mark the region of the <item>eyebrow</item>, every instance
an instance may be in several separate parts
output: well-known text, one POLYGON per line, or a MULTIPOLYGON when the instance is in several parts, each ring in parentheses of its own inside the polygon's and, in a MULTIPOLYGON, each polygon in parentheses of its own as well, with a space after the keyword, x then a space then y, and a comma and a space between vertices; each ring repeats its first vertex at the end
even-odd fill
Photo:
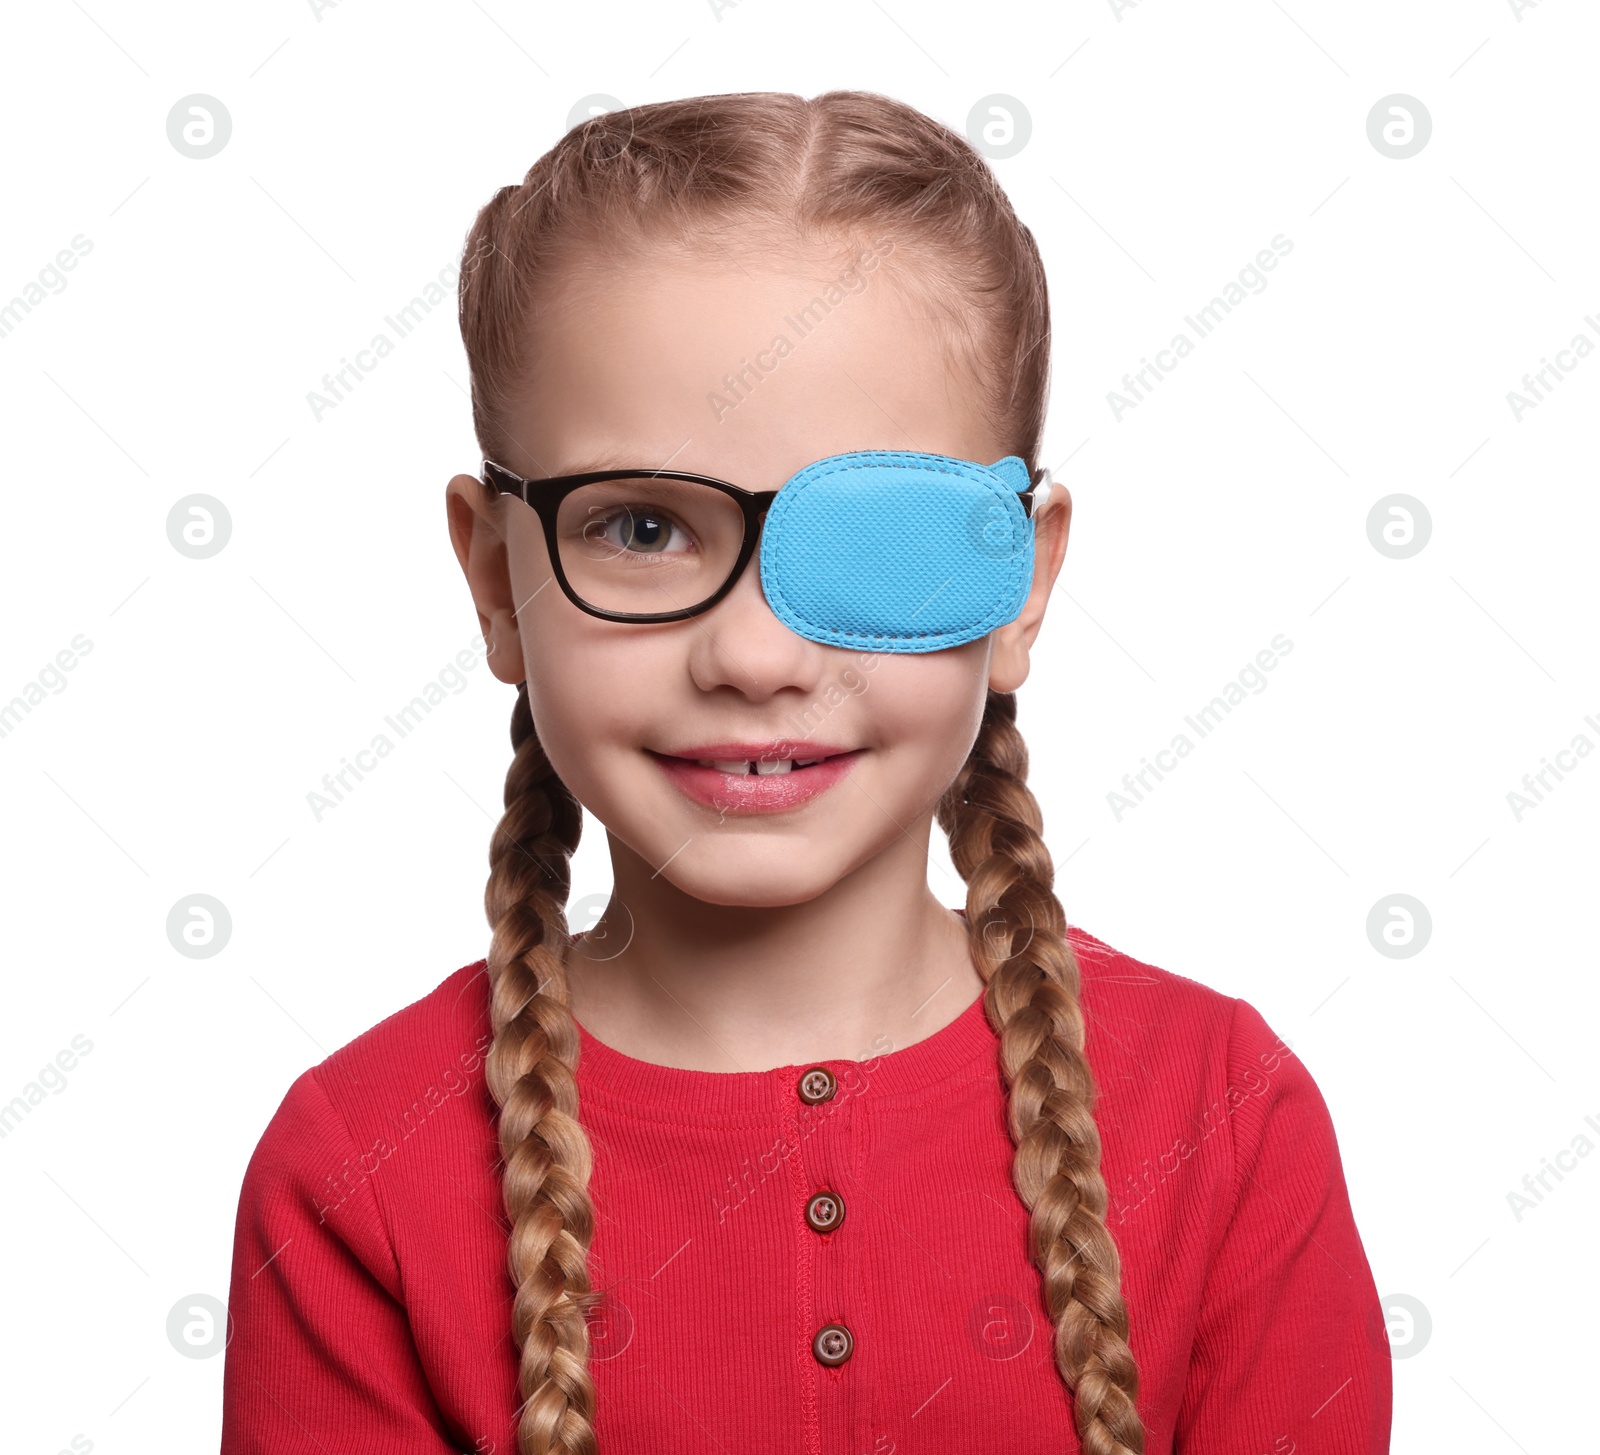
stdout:
POLYGON ((580 462, 570 462, 563 467, 551 472, 551 477, 563 476, 615 469, 637 469, 644 471, 659 468, 671 468, 666 466, 652 466, 642 463, 642 452, 637 454, 629 451, 605 450, 580 462))

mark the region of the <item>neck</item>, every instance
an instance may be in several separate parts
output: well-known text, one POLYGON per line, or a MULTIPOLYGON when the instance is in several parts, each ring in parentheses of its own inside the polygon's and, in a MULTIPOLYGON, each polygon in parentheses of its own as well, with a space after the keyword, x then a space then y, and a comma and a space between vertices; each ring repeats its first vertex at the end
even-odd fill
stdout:
MULTIPOLYGON (((611 844, 615 886, 605 915, 566 957, 571 1012, 590 1035, 623 1054, 661 1066, 717 1072, 752 1072, 830 1059, 858 1060, 904 1048, 939 1031, 968 1008, 984 988, 970 958, 965 921, 927 888, 928 821, 812 899, 789 906, 710 904, 681 892, 613 836, 611 844)), ((958 881, 952 880, 950 906, 965 898, 958 881)))

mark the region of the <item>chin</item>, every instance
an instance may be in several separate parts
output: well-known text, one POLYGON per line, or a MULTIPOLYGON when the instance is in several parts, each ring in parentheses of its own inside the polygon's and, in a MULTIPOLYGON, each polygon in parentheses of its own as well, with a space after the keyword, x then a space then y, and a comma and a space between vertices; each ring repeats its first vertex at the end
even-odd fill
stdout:
POLYGON ((691 848, 670 863, 663 874, 679 891, 704 903, 731 907, 778 908, 807 903, 824 893, 841 879, 849 866, 834 853, 821 862, 813 854, 797 855, 793 841, 770 840, 765 851, 741 835, 717 844, 709 836, 701 841, 701 853, 688 863, 691 848))

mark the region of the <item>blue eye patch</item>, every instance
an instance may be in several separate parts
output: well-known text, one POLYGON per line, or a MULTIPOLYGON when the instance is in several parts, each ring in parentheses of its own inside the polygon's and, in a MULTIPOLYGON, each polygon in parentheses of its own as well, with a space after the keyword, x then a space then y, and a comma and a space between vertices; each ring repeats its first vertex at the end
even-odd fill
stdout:
POLYGON ((892 451, 857 451, 823 458, 797 472, 776 494, 766 515, 759 548, 761 586, 773 613, 800 636, 825 644, 896 653, 928 653, 968 643, 1017 618, 1031 588, 1034 560, 1033 489, 1024 460, 1012 454, 989 466, 935 454, 892 451))

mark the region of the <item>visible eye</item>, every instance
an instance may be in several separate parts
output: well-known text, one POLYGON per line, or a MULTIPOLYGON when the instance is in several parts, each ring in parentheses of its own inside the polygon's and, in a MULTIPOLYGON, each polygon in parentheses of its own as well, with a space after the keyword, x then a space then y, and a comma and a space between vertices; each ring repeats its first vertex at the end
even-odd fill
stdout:
POLYGON ((584 523, 583 536, 587 544, 633 554, 659 554, 674 550, 682 551, 693 548, 693 540, 679 523, 661 509, 643 505, 608 506, 604 514, 593 515, 584 523))

